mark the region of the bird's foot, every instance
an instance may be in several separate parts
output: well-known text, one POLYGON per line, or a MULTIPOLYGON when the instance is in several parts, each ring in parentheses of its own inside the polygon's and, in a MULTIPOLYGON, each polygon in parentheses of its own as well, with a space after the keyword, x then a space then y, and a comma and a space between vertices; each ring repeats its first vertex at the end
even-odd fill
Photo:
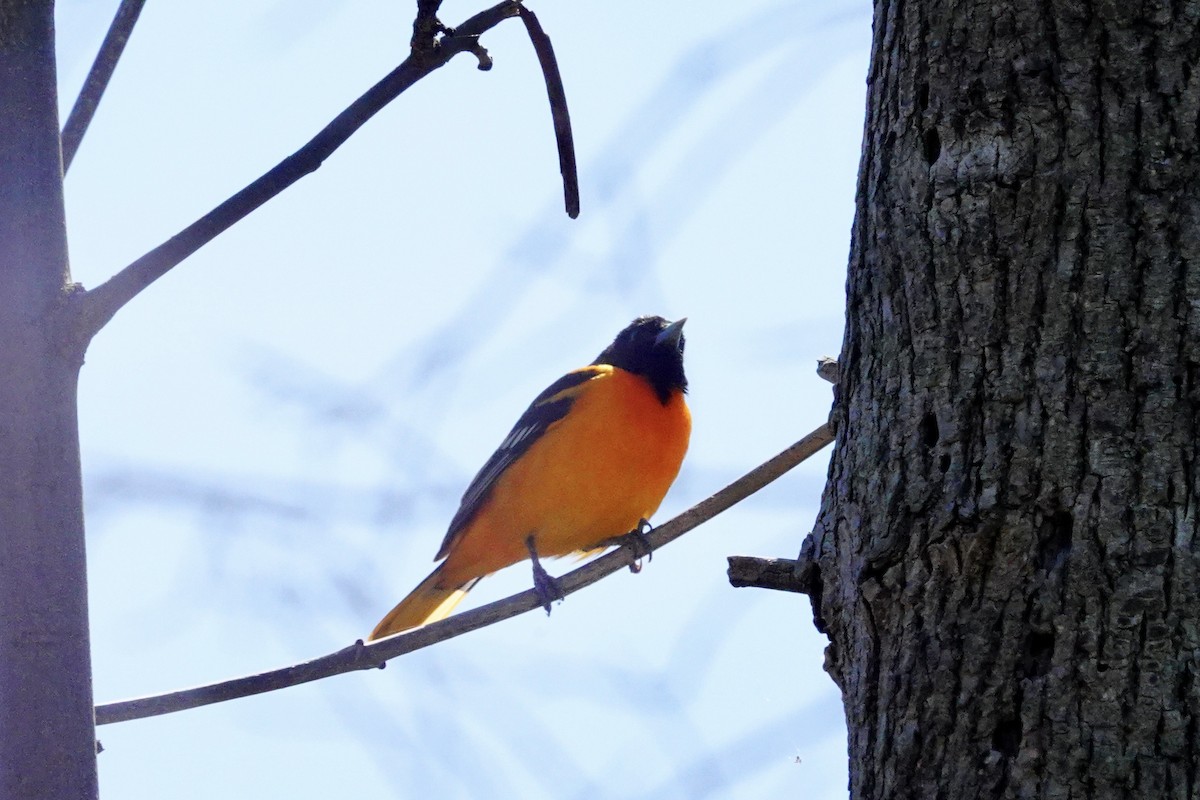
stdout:
POLYGON ((639 522, 637 527, 625 534, 605 540, 600 544, 604 546, 616 546, 628 548, 633 555, 635 560, 630 566, 630 571, 635 574, 639 573, 642 568, 641 559, 646 557, 647 561, 652 561, 653 549, 646 535, 653 529, 649 521, 643 518, 639 522))
POLYGON ((563 600, 565 595, 557 579, 550 575, 540 563, 536 547, 535 537, 531 535, 526 539, 526 545, 529 552, 532 564, 533 580, 533 588, 541 605, 546 611, 548 616, 551 612, 552 603, 556 600, 563 600))

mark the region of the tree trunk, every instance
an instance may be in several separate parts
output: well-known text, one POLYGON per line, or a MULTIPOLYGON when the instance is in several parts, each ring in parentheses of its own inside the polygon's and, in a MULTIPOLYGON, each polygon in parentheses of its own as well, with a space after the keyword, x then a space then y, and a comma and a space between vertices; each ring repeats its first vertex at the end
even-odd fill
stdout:
POLYGON ((95 798, 97 791, 87 611, 81 484, 76 411, 76 385, 81 353, 70 334, 70 294, 59 149, 53 32, 53 3, 48 0, 0 0, 0 798, 95 798))
POLYGON ((830 635, 826 667, 845 695, 852 798, 1186 798, 1200 796, 1200 601, 1196 471, 1200 398, 1200 182, 1196 163, 1200 81, 1200 2, 1112 0, 877 0, 860 189, 849 270, 847 326, 834 416, 838 443, 818 524, 805 550, 817 560, 812 590, 817 624, 830 635))

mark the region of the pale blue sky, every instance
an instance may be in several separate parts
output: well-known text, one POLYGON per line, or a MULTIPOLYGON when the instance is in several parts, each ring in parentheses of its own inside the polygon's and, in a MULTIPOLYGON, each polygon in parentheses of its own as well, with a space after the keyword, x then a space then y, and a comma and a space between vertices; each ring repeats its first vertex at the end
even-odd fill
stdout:
MULTIPOLYGON (((81 396, 97 700, 114 700, 258 671, 326 653, 361 636, 425 574, 463 487, 534 394, 564 371, 589 361, 631 317, 644 313, 689 317, 687 362, 696 430, 684 472, 659 513, 660 521, 699 500, 821 423, 831 397, 813 362, 840 349, 845 261, 852 217, 870 31, 869 5, 861 2, 618 2, 533 5, 556 46, 574 123, 582 186, 581 219, 565 217, 543 79, 519 21, 484 36, 497 66, 481 74, 465 56, 424 81, 379 115, 318 171, 193 256, 124 310, 90 348, 81 396)), ((542 614, 531 614, 366 672, 206 709, 102 728, 101 790, 108 797, 762 798, 845 798, 845 745, 837 691, 821 668, 823 643, 803 597, 728 588, 726 555, 794 555, 814 517, 826 469, 824 455, 660 553, 641 575, 620 574, 542 614)), ((179 3, 150 0, 66 183, 74 277, 90 287, 181 228, 295 149, 405 55, 412 3, 256 0, 179 3)), ((69 108, 118 2, 58 0, 62 102, 69 108)), ((527 567, 482 582, 468 602, 485 602, 528 586, 527 567)), ((483 8, 457 0, 442 7, 450 24, 483 8)))

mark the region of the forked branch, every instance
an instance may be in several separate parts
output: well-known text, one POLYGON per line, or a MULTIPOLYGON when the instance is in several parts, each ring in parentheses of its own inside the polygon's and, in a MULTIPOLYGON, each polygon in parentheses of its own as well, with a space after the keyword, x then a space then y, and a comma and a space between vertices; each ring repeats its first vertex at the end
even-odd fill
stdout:
MULTIPOLYGON (((532 589, 410 631, 369 644, 360 641, 334 653, 303 663, 267 672, 185 690, 101 705, 96 708, 96 724, 106 724, 165 714, 288 687, 351 671, 383 667, 388 660, 540 607, 540 601, 532 589)), ((826 423, 778 455, 760 465, 716 493, 647 534, 646 541, 653 552, 739 502, 783 475, 833 441, 832 431, 826 423)), ((564 594, 571 594, 625 567, 632 566, 636 560, 628 548, 621 547, 557 579, 564 594)))

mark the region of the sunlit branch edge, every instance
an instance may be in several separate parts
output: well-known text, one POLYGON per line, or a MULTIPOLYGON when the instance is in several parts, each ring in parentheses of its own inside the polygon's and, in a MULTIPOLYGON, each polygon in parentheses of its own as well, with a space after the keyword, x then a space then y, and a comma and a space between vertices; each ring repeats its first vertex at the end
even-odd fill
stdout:
MULTIPOLYGON (((535 591, 528 590, 449 618, 366 645, 361 640, 333 653, 300 664, 184 690, 104 704, 96 707, 96 724, 101 725, 166 714, 293 686, 348 672, 382 667, 391 659, 541 607, 535 591)), ((650 549, 655 551, 763 488, 832 442, 835 435, 826 423, 781 452, 686 511, 650 531, 646 538, 650 549)), ((571 594, 633 564, 638 560, 629 548, 620 547, 557 579, 565 595, 571 594)))
POLYGON ((94 289, 78 296, 79 338, 87 342, 126 304, 154 282, 201 247, 305 176, 317 170, 325 160, 376 114, 418 81, 447 63, 458 53, 471 52, 480 59, 480 69, 489 69, 492 63, 478 41, 481 34, 519 13, 519 1, 506 0, 471 17, 437 42, 437 47, 416 49, 395 69, 352 103, 301 148, 174 236, 146 253, 94 289))

